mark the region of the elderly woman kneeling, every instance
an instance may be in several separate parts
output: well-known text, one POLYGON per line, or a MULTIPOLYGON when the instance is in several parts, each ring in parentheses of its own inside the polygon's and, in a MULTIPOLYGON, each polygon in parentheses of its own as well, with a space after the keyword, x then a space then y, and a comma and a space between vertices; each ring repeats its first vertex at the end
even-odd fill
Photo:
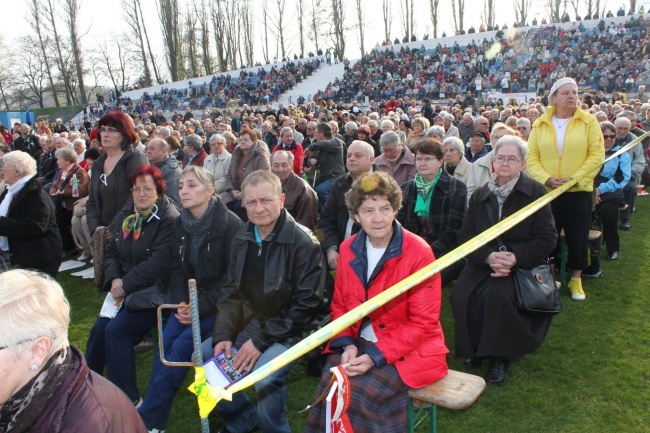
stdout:
POLYGON ((143 433, 147 431, 132 404, 120 390, 98 374, 90 371, 82 354, 77 348, 68 344, 68 329, 70 318, 70 306, 63 293, 61 286, 43 274, 21 270, 11 270, 0 275, 0 432, 124 432, 143 433))
MULTIPOLYGON (((408 387, 423 387, 444 377, 447 373, 446 356, 447 351, 439 319, 441 303, 441 288, 440 275, 436 274, 340 333, 331 340, 325 352, 330 354, 323 372, 317 396, 327 387, 331 377, 330 368, 342 363, 350 377, 352 400, 348 413, 354 431, 391 432, 403 432, 406 423, 407 395, 408 387)), ((402 202, 401 191, 395 180, 383 173, 374 172, 360 175, 346 195, 346 202, 350 215, 363 228, 356 234, 341 243, 331 316, 334 320, 433 262, 434 257, 430 246, 418 236, 407 231, 395 219, 402 202)), ((305 432, 321 432, 325 430, 325 406, 321 403, 310 413, 305 432)))
MULTIPOLYGON (((489 357, 489 366, 485 379, 490 385, 504 382, 509 361, 521 359, 523 355, 535 351, 542 343, 551 324, 552 316, 534 316, 521 313, 516 306, 516 299, 514 277, 511 272, 514 267, 530 268, 542 263, 553 249, 557 235, 550 206, 547 205, 500 237, 507 250, 501 252, 496 239, 472 253, 451 294, 451 301, 455 319, 456 353, 466 359, 465 364, 471 368, 479 367, 485 357, 489 357)), ((545 187, 522 172, 526 166, 527 144, 517 136, 504 136, 497 142, 493 152, 494 172, 486 185, 479 187, 471 196, 463 225, 458 234, 458 239, 461 244, 473 238, 491 227, 491 220, 495 222, 508 217, 546 194, 545 187)))

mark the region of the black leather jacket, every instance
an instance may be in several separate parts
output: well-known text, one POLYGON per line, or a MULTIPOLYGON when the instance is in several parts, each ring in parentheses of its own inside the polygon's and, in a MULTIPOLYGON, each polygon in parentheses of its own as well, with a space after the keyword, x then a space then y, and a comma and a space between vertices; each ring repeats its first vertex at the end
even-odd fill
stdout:
POLYGON ((282 225, 264 240, 270 242, 265 268, 264 287, 254 288, 256 293, 250 293, 250 289, 239 288, 248 248, 258 248, 251 222, 246 224, 237 232, 232 243, 228 281, 223 290, 223 298, 219 300, 217 316, 213 333, 213 344, 223 341, 235 341, 237 336, 253 318, 259 320, 262 328, 251 337, 255 347, 262 352, 276 342, 284 342, 287 346, 293 344, 301 338, 304 327, 313 321, 324 305, 325 261, 318 242, 308 229, 300 225, 284 209, 277 223, 282 225))

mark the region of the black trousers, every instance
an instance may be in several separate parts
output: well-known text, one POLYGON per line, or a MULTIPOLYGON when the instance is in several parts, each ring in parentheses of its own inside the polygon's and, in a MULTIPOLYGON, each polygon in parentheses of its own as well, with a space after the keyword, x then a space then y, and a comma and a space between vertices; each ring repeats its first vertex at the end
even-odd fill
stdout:
MULTIPOLYGON (((623 188, 623 192, 625 199, 625 203, 629 206, 625 211, 621 212, 621 222, 629 222, 635 203, 637 192, 636 186, 637 184, 637 180, 633 179, 623 188)), ((609 252, 614 250, 609 250, 609 246, 608 248, 609 252)))
POLYGON ((76 249, 76 245, 72 236, 71 229, 71 219, 73 214, 72 211, 64 208, 60 208, 57 210, 56 219, 57 223, 60 233, 62 244, 63 251, 67 251, 71 250, 76 249))
POLYGON ((608 253, 619 252, 618 218, 618 209, 622 201, 615 199, 611 200, 605 200, 598 204, 596 208, 596 211, 603 225, 603 238, 606 244, 608 253))
POLYGON ((559 247, 560 243, 559 236, 563 228, 565 232, 565 240, 568 250, 568 264, 572 270, 582 270, 588 268, 588 239, 591 222, 592 196, 592 192, 567 192, 551 202, 552 211, 555 221, 556 228, 558 233, 558 241, 556 246, 557 256, 559 256, 559 247))

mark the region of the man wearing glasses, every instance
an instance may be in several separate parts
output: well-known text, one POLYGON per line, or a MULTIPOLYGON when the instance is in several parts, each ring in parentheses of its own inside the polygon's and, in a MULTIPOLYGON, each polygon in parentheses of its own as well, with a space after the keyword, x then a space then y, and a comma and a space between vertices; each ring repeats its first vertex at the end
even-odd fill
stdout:
POLYGON ((522 117, 517 120, 516 125, 516 129, 522 134, 522 138, 527 141, 531 131, 531 125, 529 120, 525 117, 522 117))

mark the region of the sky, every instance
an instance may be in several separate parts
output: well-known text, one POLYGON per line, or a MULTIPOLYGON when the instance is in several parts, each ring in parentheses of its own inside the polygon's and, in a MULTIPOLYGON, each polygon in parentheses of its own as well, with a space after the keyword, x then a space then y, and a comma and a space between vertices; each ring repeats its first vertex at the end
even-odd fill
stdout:
MULTIPOLYGON (((97 44, 97 42, 127 31, 127 25, 124 21, 120 0, 82 0, 80 27, 84 35, 81 41, 82 48, 86 50, 97 44)), ((11 44, 17 37, 31 32, 26 18, 28 0, 0 0, 0 9, 4 18, 0 33, 7 43, 11 44)), ((362 0, 366 26, 365 49, 369 50, 382 41, 384 33, 381 0, 362 0)), ((147 27, 154 50, 162 55, 164 49, 156 7, 156 0, 141 0, 146 17, 147 27)), ((418 40, 426 33, 433 34, 429 8, 429 0, 415 0, 416 18, 416 33, 418 40)), ((477 30, 481 22, 484 0, 466 0, 465 29, 473 25, 477 30)), ((450 36, 453 32, 453 22, 451 11, 450 0, 440 0, 439 13, 439 36, 444 31, 450 36)), ((515 16, 511 0, 495 0, 497 7, 497 24, 512 26, 515 16)), ((346 40, 346 57, 352 59, 359 58, 361 54, 356 33, 350 33, 346 40)), ((400 22, 400 0, 392 0, 393 23, 392 40, 397 36, 403 37, 400 22)), ((292 44, 289 51, 292 55, 298 50, 297 19, 294 12, 288 12, 290 21, 287 27, 293 31, 292 44)), ((262 23, 256 22, 256 39, 255 60, 264 62, 260 45, 262 23)), ((530 22, 534 16, 540 21, 546 15, 540 0, 533 0, 530 22)), ((355 3, 351 0, 345 0, 343 5, 350 10, 345 24, 353 24, 356 16, 355 3)), ((622 5, 629 6, 629 1, 613 0, 605 0, 605 7, 615 12, 622 5)), ((298 0, 287 0, 287 11, 294 11, 298 0)), ((260 0, 252 0, 256 11, 264 3, 260 0)), ((310 41, 306 41, 306 51, 315 50, 310 41)), ((650 3, 650 0, 639 0, 637 4, 650 3)), ((181 0, 181 4, 187 4, 190 0, 181 0)), ((307 5, 311 4, 311 0, 303 0, 307 5)), ((569 13, 573 17, 573 11, 569 5, 569 13)), ((325 5, 329 5, 329 0, 322 0, 325 5)), ((274 51, 274 43, 271 43, 271 51, 274 51)), ((273 0, 268 0, 271 5, 273 0)))

